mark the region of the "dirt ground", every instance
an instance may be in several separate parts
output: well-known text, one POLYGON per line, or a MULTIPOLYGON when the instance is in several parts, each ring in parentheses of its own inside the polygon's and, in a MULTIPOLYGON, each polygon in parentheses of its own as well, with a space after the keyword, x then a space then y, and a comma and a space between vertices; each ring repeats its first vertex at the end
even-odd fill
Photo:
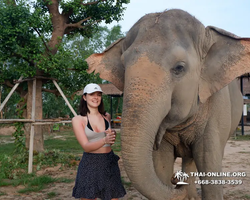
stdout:
MULTIPOLYGON (((240 185, 226 184, 224 186, 224 200, 250 200, 250 141, 241 141, 229 140, 226 146, 225 151, 223 162, 223 172, 244 172, 248 175, 244 177, 238 177, 224 178, 227 180, 240 180, 244 182, 240 185)), ((57 195, 52 200, 74 200, 71 196, 74 183, 55 183, 50 185, 45 189, 40 192, 27 194, 20 194, 16 191, 23 188, 23 186, 13 187, 14 186, 0 187, 0 193, 5 193, 6 195, 0 196, 0 200, 34 200, 32 199, 41 200, 49 200, 48 192, 49 193, 53 192, 57 195)), ((40 173, 44 174, 48 174, 54 177, 65 177, 69 179, 74 179, 76 175, 76 169, 67 170, 61 171, 56 168, 48 168, 40 173)), ((120 200, 148 200, 144 197, 132 186, 126 186, 127 195, 120 200)), ((129 181, 123 167, 122 158, 119 161, 121 173, 125 180, 129 181)), ((177 159, 175 166, 175 171, 180 170, 181 168, 181 159, 177 159)), ((197 187, 198 193, 200 193, 200 187, 198 184, 197 187)), ((3 130, 0 129, 0 134, 3 135, 3 130)), ((4 134, 7 135, 7 130, 4 134)))

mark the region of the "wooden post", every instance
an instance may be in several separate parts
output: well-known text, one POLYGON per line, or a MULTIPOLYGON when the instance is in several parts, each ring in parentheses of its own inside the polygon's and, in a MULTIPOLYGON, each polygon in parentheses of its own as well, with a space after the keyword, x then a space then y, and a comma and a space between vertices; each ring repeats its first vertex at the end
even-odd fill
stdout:
POLYGON ((77 116, 76 112, 74 110, 68 101, 65 95, 64 94, 55 80, 53 80, 54 85, 56 86, 61 95, 64 99, 66 103, 70 109, 71 111, 74 115, 75 116, 77 116))
MULTIPOLYGON (((14 87, 12 88, 10 92, 7 96, 3 102, 0 107, 0 113, 1 111, 11 96, 16 89, 20 83, 16 83, 14 87)), ((18 80, 18 81, 22 80, 23 76, 21 76, 18 80)))
MULTIPOLYGON (((2 92, 3 88, 4 87, 0 86, 0 108, 1 106, 2 96, 2 92)), ((0 111, 0 119, 4 118, 3 117, 3 113, 4 112, 0 111)))
MULTIPOLYGON (((241 130, 243 136, 244 134, 244 117, 243 112, 242 110, 241 124, 241 130)), ((240 86, 242 95, 244 95, 243 86, 243 76, 241 76, 240 79, 240 86)), ((243 104, 244 106, 244 103, 243 104)))
MULTIPOLYGON (((28 172, 29 174, 32 173, 33 163, 33 150, 34 134, 34 127, 33 125, 31 126, 30 137, 29 151, 29 155, 28 172)), ((34 79, 33 82, 32 99, 32 108, 31 119, 35 121, 35 111, 36 95, 36 79, 34 79)))

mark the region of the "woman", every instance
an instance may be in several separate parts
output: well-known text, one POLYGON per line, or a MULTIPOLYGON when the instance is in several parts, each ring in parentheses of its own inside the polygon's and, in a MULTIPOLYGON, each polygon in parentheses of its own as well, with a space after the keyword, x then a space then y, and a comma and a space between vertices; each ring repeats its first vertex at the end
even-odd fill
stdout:
POLYGON ((115 141, 115 132, 110 129, 110 115, 104 111, 104 107, 102 99, 102 91, 99 85, 92 83, 84 87, 83 95, 80 104, 80 115, 73 118, 72 120, 73 130, 78 141, 84 150, 82 158, 79 164, 75 185, 73 189, 73 196, 82 200, 101 198, 103 200, 118 200, 118 198, 123 197, 126 193, 121 181, 120 172, 118 165, 119 157, 113 153, 111 146, 115 141))

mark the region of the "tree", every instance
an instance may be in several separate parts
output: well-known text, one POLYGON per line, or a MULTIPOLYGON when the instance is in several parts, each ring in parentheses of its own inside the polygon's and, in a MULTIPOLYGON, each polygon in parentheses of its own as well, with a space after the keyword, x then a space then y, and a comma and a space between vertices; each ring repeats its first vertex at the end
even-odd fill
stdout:
MULTIPOLYGON (((25 78, 32 77, 37 77, 36 98, 36 119, 42 119, 43 115, 42 110, 42 91, 51 92, 57 95, 57 91, 53 85, 40 77, 51 77, 56 78, 66 94, 70 94, 69 88, 73 86, 75 90, 82 88, 88 82, 95 81, 96 77, 85 72, 87 65, 80 56, 76 56, 74 49, 69 49, 65 48, 66 42, 76 34, 81 34, 84 38, 88 38, 98 31, 100 22, 110 23, 114 20, 119 21, 124 10, 123 4, 129 3, 129 0, 91 0, 87 1, 81 0, 39 0, 35 1, 29 0, 4 0, 0 0, 0 83, 11 88, 14 84, 13 80, 19 78, 22 74, 25 78)), ((27 101, 27 110, 25 118, 31 118, 32 80, 27 83, 21 83, 17 90, 18 94, 27 101)), ((43 139, 41 127, 36 126, 34 142, 35 151, 43 151, 43 139)), ((30 126, 26 126, 26 148, 28 146, 30 126)), ((88 57, 91 54, 85 54, 84 58, 88 57)))

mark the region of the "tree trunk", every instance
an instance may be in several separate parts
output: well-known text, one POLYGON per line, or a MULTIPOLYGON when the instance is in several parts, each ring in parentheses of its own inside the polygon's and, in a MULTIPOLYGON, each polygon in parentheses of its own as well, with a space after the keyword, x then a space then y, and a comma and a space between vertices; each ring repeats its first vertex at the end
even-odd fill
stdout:
MULTIPOLYGON (((36 84, 36 96, 35 115, 35 119, 42 119, 42 80, 37 79, 36 84)), ((37 126, 36 124, 35 128, 34 141, 34 151, 35 151, 39 152, 44 151, 44 142, 43 137, 42 126, 41 125, 37 126)), ((28 88, 27 107, 27 119, 31 119, 32 107, 32 101, 33 85, 33 81, 29 81, 28 84, 28 88)), ((28 122, 25 126, 26 146, 26 148, 29 148, 30 134, 31 124, 29 123, 28 122)))

